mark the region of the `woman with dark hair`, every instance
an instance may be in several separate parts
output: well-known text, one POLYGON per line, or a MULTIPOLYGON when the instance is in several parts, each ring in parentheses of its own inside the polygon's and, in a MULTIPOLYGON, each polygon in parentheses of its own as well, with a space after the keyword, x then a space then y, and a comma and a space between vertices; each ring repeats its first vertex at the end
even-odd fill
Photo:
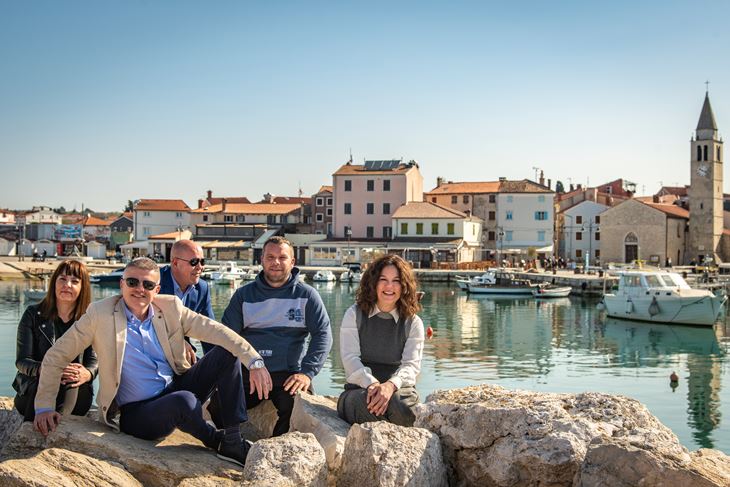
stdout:
POLYGON ((356 296, 356 303, 345 312, 340 331, 340 352, 346 375, 345 391, 340 395, 338 402, 338 415, 350 424, 382 420, 403 426, 412 426, 415 418, 412 408, 419 400, 414 384, 420 371, 424 339, 424 329, 422 321, 416 314, 420 309, 416 280, 410 265, 398 256, 390 254, 382 257, 370 264, 362 277, 356 296))
MULTIPOLYGON (((71 260, 61 262, 52 275, 48 291, 44 299, 38 304, 28 306, 24 313, 18 326, 16 356, 16 367, 18 371, 13 386, 17 393, 14 403, 16 408, 24 417, 25 421, 33 421, 35 414, 34 401, 36 395, 42 360, 45 354, 51 347, 85 312, 91 300, 91 291, 88 271, 82 262, 71 260)), ((56 402, 56 410, 65 414, 85 415, 90 408, 93 396, 92 382, 97 372, 97 357, 90 346, 75 360, 67 365, 62 375, 61 386, 56 402)))

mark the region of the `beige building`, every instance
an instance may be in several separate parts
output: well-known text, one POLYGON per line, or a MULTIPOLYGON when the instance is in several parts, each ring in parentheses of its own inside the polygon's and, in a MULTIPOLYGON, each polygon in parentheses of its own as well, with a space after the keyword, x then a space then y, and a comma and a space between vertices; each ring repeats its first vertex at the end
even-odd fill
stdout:
POLYGON ((312 203, 313 233, 331 236, 333 231, 333 186, 323 185, 318 192, 312 195, 312 203))
POLYGON ((674 265, 684 262, 686 254, 688 211, 675 205, 643 202, 632 198, 601 213, 601 254, 603 263, 613 262, 628 263, 639 259, 657 265, 664 265, 669 257, 674 265))

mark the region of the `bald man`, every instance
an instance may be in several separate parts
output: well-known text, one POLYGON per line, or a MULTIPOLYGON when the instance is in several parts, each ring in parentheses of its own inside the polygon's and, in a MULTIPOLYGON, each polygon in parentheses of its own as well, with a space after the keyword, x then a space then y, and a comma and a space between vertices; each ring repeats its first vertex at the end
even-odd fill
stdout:
MULTIPOLYGON (((163 267, 160 272, 160 294, 176 295, 180 298, 185 306, 193 311, 214 320, 215 318, 211 303, 210 291, 207 282, 200 279, 204 266, 204 260, 202 248, 191 240, 179 240, 173 244, 171 252, 170 265, 163 267)), ((196 362, 195 349, 186 341, 186 356, 191 364, 196 362)))

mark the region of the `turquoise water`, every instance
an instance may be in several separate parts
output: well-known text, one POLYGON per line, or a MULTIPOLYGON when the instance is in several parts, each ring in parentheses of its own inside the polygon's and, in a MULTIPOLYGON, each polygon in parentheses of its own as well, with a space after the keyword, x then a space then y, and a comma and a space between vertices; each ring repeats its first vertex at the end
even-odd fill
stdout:
MULTIPOLYGON (((427 341, 418 389, 423 398, 436 389, 454 388, 489 382, 506 387, 551 392, 571 392, 594 391, 626 395, 641 401, 691 449, 703 447, 715 448, 730 454, 730 392, 723 386, 730 381, 728 354, 730 347, 730 328, 726 321, 715 325, 714 329, 648 324, 604 318, 596 309, 596 300, 574 298, 540 301, 524 298, 469 297, 451 285, 426 285, 421 317, 434 331, 433 339, 427 341), (681 379, 675 389, 670 388, 669 374, 675 370, 681 379)), ((14 375, 15 337, 18 322, 26 305, 22 291, 28 283, 0 281, 0 395, 12 395, 11 383, 14 375)), ((344 374, 338 351, 338 327, 344 312, 353 302, 354 290, 351 286, 332 283, 316 284, 332 319, 335 341, 333 349, 321 374, 314 380, 317 393, 336 395, 341 391, 344 374)), ((221 317, 234 288, 213 285, 213 305, 217 317, 221 317)), ((94 299, 116 293, 114 289, 94 287, 94 299)))

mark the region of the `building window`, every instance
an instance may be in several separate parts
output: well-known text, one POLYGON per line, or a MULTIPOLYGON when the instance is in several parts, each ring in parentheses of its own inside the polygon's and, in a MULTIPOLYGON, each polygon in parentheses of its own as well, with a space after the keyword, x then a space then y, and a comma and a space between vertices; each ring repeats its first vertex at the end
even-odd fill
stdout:
POLYGON ((438 235, 439 233, 439 223, 432 223, 431 226, 431 234, 434 235, 438 235))
POLYGON ((545 240, 545 231, 538 231, 537 233, 538 241, 540 242, 544 242, 545 240))
POLYGON ((491 193, 488 197, 489 204, 490 203, 495 203, 496 201, 496 195, 492 194, 491 193))
POLYGON ((386 239, 390 239, 392 236, 392 227, 388 226, 384 226, 383 228, 382 226, 382 237, 386 239))
POLYGON ((707 161, 708 159, 708 146, 706 145, 704 145, 704 161, 707 161))
POLYGON ((545 202, 545 195, 539 195, 538 198, 538 202, 543 203, 545 202))
POLYGON ((600 215, 596 215, 595 218, 595 222, 596 224, 600 224, 600 215))
POLYGON ((447 223, 447 234, 450 235, 454 235, 455 233, 455 224, 453 223, 447 223))
POLYGON ((326 208, 326 215, 328 216, 332 216, 332 210, 333 212, 332 208, 326 208))
POLYGON ((575 218, 575 223, 578 224, 582 224, 583 222, 582 217, 581 215, 577 215, 575 218))
POLYGON ((463 195, 463 199, 462 200, 464 204, 468 204, 469 202, 469 196, 467 195, 463 195))
POLYGON ((507 195, 507 203, 512 203, 513 201, 513 195, 507 195))
POLYGON ((436 197, 432 197, 431 200, 431 202, 435 203, 437 202, 437 198, 436 197))
POLYGON ((144 217, 150 217, 150 212, 148 211, 144 211, 143 214, 144 217))
POLYGON ((582 249, 576 249, 575 254, 576 259, 579 260, 582 258, 582 249))
POLYGON ((326 206, 332 206, 333 204, 333 199, 331 197, 327 197, 329 198, 326 198, 326 206))
POLYGON ((233 222, 233 216, 231 215, 224 215, 224 221, 225 223, 229 223, 233 222))
POLYGON ((182 212, 176 212, 176 218, 182 218, 183 215, 182 212))
POLYGON ((323 206, 324 202, 324 199, 320 197, 317 197, 315 201, 315 206, 323 206))
POLYGON ((352 191, 352 181, 350 180, 345 180, 344 183, 344 191, 348 191, 346 192, 352 191))
POLYGON ((374 191, 374 180, 367 180, 367 191, 371 192, 374 191))
POLYGON ((401 223, 400 228, 400 234, 403 235, 407 235, 408 233, 408 223, 401 223))
POLYGON ((535 220, 547 220, 548 218, 548 213, 545 211, 536 211, 535 214, 535 220))
POLYGON ((489 211, 488 218, 490 221, 494 221, 496 218, 496 212, 494 211, 489 211))
POLYGON ((366 237, 369 238, 373 238, 374 236, 374 227, 372 226, 367 226, 366 229, 366 237))
POLYGON ((345 203, 344 206, 344 214, 351 214, 351 203, 345 203))
POLYGON ((580 232, 576 232, 576 239, 577 241, 581 241, 582 239, 582 232, 578 231, 580 232))
POLYGON ((495 232, 493 231, 489 231, 488 234, 488 241, 494 241, 495 239, 495 232))
POLYGON ((452 195, 451 199, 451 203, 453 204, 457 204, 458 202, 458 196, 456 195, 452 195))
POLYGON ((390 191, 391 189, 391 183, 389 179, 384 179, 383 182, 383 191, 390 191))
POLYGON ((509 230, 505 232, 505 240, 509 242, 513 240, 513 231, 509 230))
POLYGON ((512 211, 507 211, 506 214, 506 220, 511 220, 513 219, 513 215, 512 211))
POLYGON ((600 232, 596 231, 594 235, 595 236, 595 240, 598 241, 600 240, 600 232))
POLYGON ((383 203, 383 207, 382 208, 383 214, 387 215, 390 214, 390 203, 383 203))
POLYGON ((369 214, 374 214, 374 203, 367 203, 366 206, 366 213, 369 214))
POLYGON ((349 225, 345 225, 347 226, 344 226, 344 235, 349 238, 351 237, 352 233, 351 227, 349 225))
POLYGON ((316 221, 319 222, 323 222, 324 220, 324 215, 321 213, 316 213, 316 221))
POLYGON ((208 215, 203 215, 203 222, 208 222, 208 215))
POLYGON ((416 223, 416 234, 418 235, 422 235, 423 233, 423 223, 416 223))
POLYGON ((600 257, 600 249, 595 249, 594 254, 596 259, 599 259, 600 257))
POLYGON ((236 220, 238 223, 242 223, 245 222, 245 215, 237 215, 236 220))
POLYGON ((698 145, 697 148, 697 160, 700 161, 702 160, 702 151, 701 146, 698 145))
POLYGON ((146 235, 150 235, 151 232, 150 227, 143 227, 143 235, 148 236, 146 235))

